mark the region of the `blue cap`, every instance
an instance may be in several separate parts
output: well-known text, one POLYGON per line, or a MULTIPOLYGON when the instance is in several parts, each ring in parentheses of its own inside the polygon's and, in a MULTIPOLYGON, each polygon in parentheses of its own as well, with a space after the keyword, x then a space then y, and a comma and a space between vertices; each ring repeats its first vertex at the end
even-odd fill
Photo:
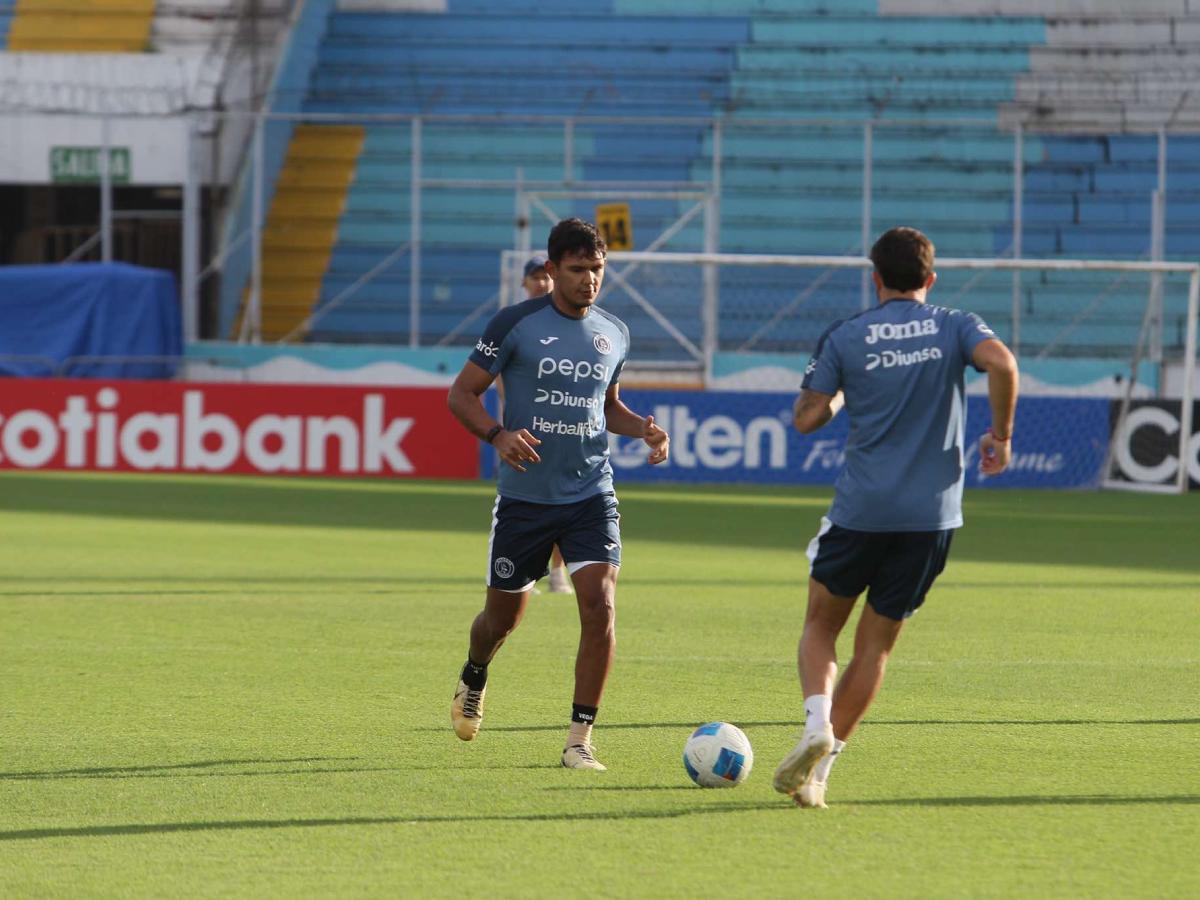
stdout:
POLYGON ((535 255, 528 260, 524 267, 524 277, 527 278, 536 270, 544 268, 547 262, 546 257, 539 255, 535 255))

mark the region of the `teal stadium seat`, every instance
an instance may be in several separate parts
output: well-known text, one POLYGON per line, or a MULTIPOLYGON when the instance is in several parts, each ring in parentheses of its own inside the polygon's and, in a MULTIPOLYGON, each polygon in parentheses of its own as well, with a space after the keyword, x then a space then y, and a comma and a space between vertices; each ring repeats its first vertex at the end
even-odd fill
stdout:
MULTIPOLYGON (((1046 23, 1039 17, 880 16, 875 0, 567 0, 547 15, 535 0, 450 0, 446 14, 334 13, 304 105, 309 112, 723 117, 720 249, 735 252, 858 254, 860 246, 863 120, 954 117, 979 123, 977 127, 876 126, 874 133, 873 221, 877 229, 902 221, 930 232, 943 256, 995 256, 1011 251, 1012 137, 996 127, 999 108, 1013 99, 1016 77, 1029 68, 1030 50, 1045 41, 1046 23), (805 128, 769 124, 778 119, 813 119, 805 128)), ((1149 244, 1149 194, 1157 178, 1153 139, 1027 136, 1023 252, 1032 256, 1143 256, 1149 244)), ((423 192, 422 343, 437 342, 495 292, 499 251, 514 243, 513 191, 431 188, 423 192)), ((367 122, 365 142, 321 295, 326 304, 410 236, 408 181, 411 163, 408 126, 367 122)), ((722 348, 735 349, 762 331, 763 322, 818 279, 821 288, 754 342, 758 349, 808 349, 831 319, 860 306, 859 273, 738 269, 721 272, 722 348)), ((429 122, 423 130, 423 171, 427 178, 561 180, 563 133, 559 125, 429 122)), ((585 124, 575 129, 573 179, 614 182, 711 180, 713 141, 708 128, 585 124)), ((321 320, 311 340, 407 340, 409 262, 406 257, 321 320)), ((1187 253, 1200 224, 1200 139, 1172 138, 1168 253, 1187 253)), ((1024 341, 1053 340, 1079 291, 1046 277, 1025 277, 1024 341)), ((945 277, 940 293, 989 316, 1003 329, 1013 305, 1010 276, 945 277)), ((692 341, 700 339, 694 287, 676 273, 676 293, 655 294, 655 301, 692 341)), ((664 200, 638 205, 634 238, 642 248, 691 204, 664 200)), ((611 295, 638 330, 640 351, 675 359, 678 346, 634 305, 611 295)), ((667 249, 701 249, 703 228, 696 220, 667 249)), ((558 202, 557 213, 593 216, 593 202, 558 202)), ((1093 349, 1110 339, 1099 324, 1079 346, 1093 349)), ((1141 308, 1113 309, 1114 332, 1141 308)), ((1095 292, 1108 290, 1112 277, 1097 277, 1095 292)))

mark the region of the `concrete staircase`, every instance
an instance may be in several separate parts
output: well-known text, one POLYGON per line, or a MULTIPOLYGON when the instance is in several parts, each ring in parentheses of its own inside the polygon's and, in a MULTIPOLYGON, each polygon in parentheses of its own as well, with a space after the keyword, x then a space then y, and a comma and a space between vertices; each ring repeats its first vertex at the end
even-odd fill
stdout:
MULTIPOLYGON (((262 340, 277 341, 286 338, 303 339, 305 330, 298 330, 315 307, 337 238, 338 226, 365 137, 365 129, 360 126, 301 125, 295 128, 268 215, 263 240, 262 307, 262 340)), ((239 332, 249 298, 249 288, 244 294, 234 336, 239 332)))

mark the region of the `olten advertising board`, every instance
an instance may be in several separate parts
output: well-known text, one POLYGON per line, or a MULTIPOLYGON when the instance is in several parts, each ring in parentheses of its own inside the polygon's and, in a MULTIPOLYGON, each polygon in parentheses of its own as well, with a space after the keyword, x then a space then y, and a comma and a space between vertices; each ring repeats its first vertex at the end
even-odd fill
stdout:
MULTIPOLYGON (((611 461, 617 482, 628 481, 742 482, 831 485, 843 468, 848 419, 843 413, 814 434, 800 435, 792 426, 792 395, 773 393, 628 391, 620 393, 627 405, 641 414, 653 413, 657 422, 671 433, 671 459, 658 467, 646 465, 646 446, 641 440, 614 436, 610 440, 611 461)), ((1013 460, 1007 472, 989 479, 979 473, 978 439, 991 422, 987 398, 975 396, 967 398, 963 465, 968 486, 1061 488, 1094 486, 1100 479, 1110 434, 1108 399, 1031 397, 1020 400, 1016 416, 1013 460)))

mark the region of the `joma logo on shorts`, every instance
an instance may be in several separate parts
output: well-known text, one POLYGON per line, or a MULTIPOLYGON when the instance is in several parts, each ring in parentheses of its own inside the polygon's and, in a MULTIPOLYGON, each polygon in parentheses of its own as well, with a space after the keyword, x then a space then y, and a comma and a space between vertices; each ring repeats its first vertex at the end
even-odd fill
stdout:
POLYGON ((869 333, 864 340, 869 345, 874 345, 880 340, 903 340, 937 334, 939 330, 936 320, 929 318, 921 320, 895 324, 891 323, 884 323, 872 324, 868 326, 869 333))

